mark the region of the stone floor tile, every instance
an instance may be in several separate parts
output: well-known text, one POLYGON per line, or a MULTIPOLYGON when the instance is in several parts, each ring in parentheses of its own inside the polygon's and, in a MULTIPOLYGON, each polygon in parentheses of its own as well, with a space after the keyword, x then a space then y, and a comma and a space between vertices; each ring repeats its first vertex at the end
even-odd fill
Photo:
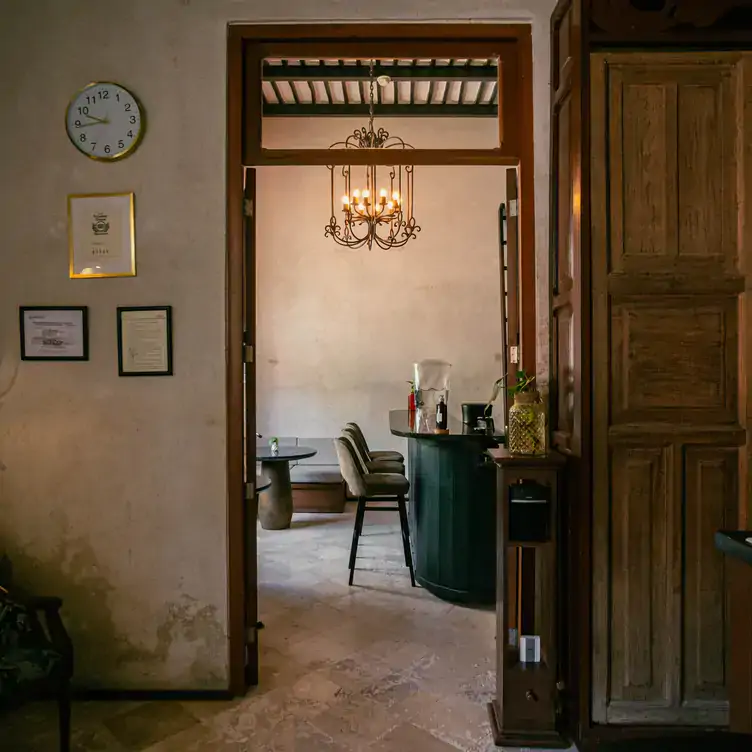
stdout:
POLYGON ((411 704, 415 704, 415 712, 411 713, 411 720, 413 724, 429 732, 440 739, 461 749, 470 752, 481 743, 490 739, 490 727, 485 704, 471 702, 461 697, 449 697, 433 695, 434 702, 426 702, 428 693, 422 693, 405 702, 409 712, 411 704))
MULTIPOLYGON (((312 635, 307 639, 295 642, 287 646, 284 652, 293 660, 306 667, 310 670, 317 670, 341 661, 357 651, 358 645, 362 645, 364 641, 356 636, 352 639, 338 639, 338 635, 342 634, 342 627, 339 626, 331 631, 312 635)), ((348 633, 347 637, 352 637, 348 633)))
MULTIPOLYGON (((59 748, 58 725, 58 710, 56 702, 33 702, 25 705, 11 713, 0 715, 0 750, 11 752, 55 752, 59 748)), ((102 708, 96 707, 97 703, 73 703, 72 713, 71 752, 127 752, 127 748, 121 745, 102 723, 103 718, 116 711, 135 707, 136 703, 101 703, 102 708)))
POLYGON ((377 682, 390 672, 390 668, 386 663, 378 661, 368 662, 361 660, 358 655, 348 657, 321 669, 321 673, 329 680, 337 684, 345 690, 347 694, 358 693, 377 682))
POLYGON ((270 740, 265 743, 259 748, 259 752, 347 752, 347 748, 335 742, 332 738, 316 729, 308 721, 292 718, 277 727, 270 740))
POLYGON ((197 726, 172 736, 154 745, 144 749, 143 752, 258 752, 259 747, 252 737, 240 738, 234 738, 225 734, 220 730, 214 727, 199 724, 197 726))
POLYGON ((374 743, 368 748, 374 752, 407 752, 411 751, 420 752, 455 752, 458 748, 439 739, 428 732, 409 723, 403 723, 396 727, 382 738, 374 743))
POLYGON ((344 696, 338 703, 322 713, 310 719, 311 724, 318 730, 331 738, 340 745, 353 752, 365 750, 376 740, 383 736, 400 723, 401 719, 388 708, 381 704, 370 701, 359 695, 344 696))
POLYGON ((141 704, 131 709, 106 718, 103 723, 117 741, 126 749, 138 752, 157 742, 184 731, 199 722, 180 702, 150 702, 141 704))
POLYGON ((246 701, 246 698, 237 698, 239 699, 227 700, 185 701, 181 703, 186 709, 190 713, 199 721, 207 721, 220 714, 226 712, 235 708, 242 703, 246 701))

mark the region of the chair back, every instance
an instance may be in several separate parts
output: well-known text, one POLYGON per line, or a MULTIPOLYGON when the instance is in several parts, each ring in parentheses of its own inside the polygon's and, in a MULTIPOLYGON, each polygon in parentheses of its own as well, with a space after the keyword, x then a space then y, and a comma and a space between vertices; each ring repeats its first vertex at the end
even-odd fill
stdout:
POLYGON ((356 433, 350 427, 345 427, 342 431, 342 437, 349 441, 355 453, 363 473, 369 473, 368 464, 371 460, 370 454, 366 451, 363 450, 362 446, 358 440, 356 433))
POLYGON ((353 433, 350 429, 345 428, 342 432, 341 436, 349 445, 355 457, 361 472, 366 475, 371 472, 369 468, 370 457, 368 455, 364 455, 353 433))
POLYGON ((333 439, 341 474, 347 485, 351 495, 358 497, 362 497, 366 496, 366 488, 364 478, 364 474, 354 448, 350 440, 344 436, 333 439))
POLYGON ((348 422, 344 428, 349 429, 354 434, 355 440, 358 445, 360 450, 366 457, 370 458, 370 450, 363 432, 359 425, 354 422, 348 422))

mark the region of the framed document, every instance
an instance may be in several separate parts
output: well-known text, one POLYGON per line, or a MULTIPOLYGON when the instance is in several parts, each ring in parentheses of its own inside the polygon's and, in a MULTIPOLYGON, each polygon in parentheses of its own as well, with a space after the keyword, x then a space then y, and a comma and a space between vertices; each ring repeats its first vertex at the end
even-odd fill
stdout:
POLYGON ((30 360, 88 361, 89 357, 88 346, 88 307, 54 307, 40 306, 38 307, 19 307, 21 360, 30 360))
POLYGON ((160 306, 156 307, 117 307, 118 325, 118 367, 120 376, 164 376, 173 375, 172 354, 172 335, 171 306, 160 306))
POLYGON ((88 278, 124 277, 136 275, 134 197, 133 193, 114 194, 81 194, 68 196, 69 272, 72 279, 88 278))

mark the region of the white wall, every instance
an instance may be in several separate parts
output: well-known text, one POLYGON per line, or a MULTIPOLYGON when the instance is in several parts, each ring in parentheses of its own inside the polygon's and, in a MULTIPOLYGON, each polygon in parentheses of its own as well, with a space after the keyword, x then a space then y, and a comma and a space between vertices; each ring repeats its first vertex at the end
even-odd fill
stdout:
POLYGON ((228 22, 362 21, 533 21, 534 27, 537 240, 544 288, 546 279, 549 67, 547 33, 552 0, 386 0, 371 6, 337 0, 292 0, 275 4, 258 0, 5 0, 0 6, 0 198, 0 539, 0 546, 13 554, 20 578, 39 589, 66 597, 65 616, 78 649, 77 679, 80 684, 126 688, 215 688, 227 686, 226 516, 224 380, 225 160, 226 35, 228 22), (135 190, 139 276, 132 280, 72 281, 67 278, 66 197, 69 193, 135 190), (148 130, 141 148, 125 161, 107 166, 84 159, 67 141, 62 118, 72 93, 93 79, 118 81, 136 92, 148 112, 148 130), (166 379, 123 379, 117 378, 115 312, 117 304, 173 304, 176 376, 166 379), (86 364, 19 363, 17 305, 80 304, 91 307, 91 360, 86 364))
MULTIPOLYGON (((414 361, 437 356, 452 363, 450 413, 459 418, 461 401, 487 401, 494 381, 501 375, 502 349, 498 209, 505 196, 505 167, 416 167, 415 172, 415 217, 422 231, 403 248, 391 251, 341 248, 323 234, 330 214, 329 171, 324 167, 266 167, 257 171, 257 378, 258 430, 266 436, 334 437, 348 420, 358 421, 375 447, 405 449, 388 431, 388 410, 406 408, 408 385, 414 361)), ((375 123, 413 144, 446 145, 467 148, 494 135, 496 121, 481 119, 384 119, 375 123)), ((265 125, 268 141, 275 146, 326 146, 364 123, 360 119, 270 119, 265 125)), ((360 172, 353 167, 353 188, 360 172)))

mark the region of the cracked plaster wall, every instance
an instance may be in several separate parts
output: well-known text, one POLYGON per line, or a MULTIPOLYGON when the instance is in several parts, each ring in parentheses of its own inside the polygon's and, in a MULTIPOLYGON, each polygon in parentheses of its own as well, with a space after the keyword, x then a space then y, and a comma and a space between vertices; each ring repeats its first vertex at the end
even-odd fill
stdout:
POLYGON ((547 361, 547 266, 549 61, 547 31, 553 0, 386 0, 368 8, 341 0, 293 0, 275 5, 259 0, 6 0, 0 6, 0 198, 0 546, 14 558, 18 578, 38 590, 66 597, 65 615, 78 649, 77 682, 88 687, 201 689, 226 687, 226 504, 224 388, 224 180, 226 27, 228 22, 361 21, 533 21, 535 63, 536 215, 539 270, 540 372, 547 361), (135 191, 138 278, 114 280, 68 280, 65 199, 69 193, 135 191), (94 79, 119 81, 136 92, 148 112, 148 130, 141 148, 127 160, 109 165, 85 160, 67 141, 62 119, 70 96, 94 79), (162 379, 117 378, 115 306, 167 303, 175 307, 175 377, 162 379), (89 305, 91 360, 87 363, 18 363, 18 305, 89 305))

